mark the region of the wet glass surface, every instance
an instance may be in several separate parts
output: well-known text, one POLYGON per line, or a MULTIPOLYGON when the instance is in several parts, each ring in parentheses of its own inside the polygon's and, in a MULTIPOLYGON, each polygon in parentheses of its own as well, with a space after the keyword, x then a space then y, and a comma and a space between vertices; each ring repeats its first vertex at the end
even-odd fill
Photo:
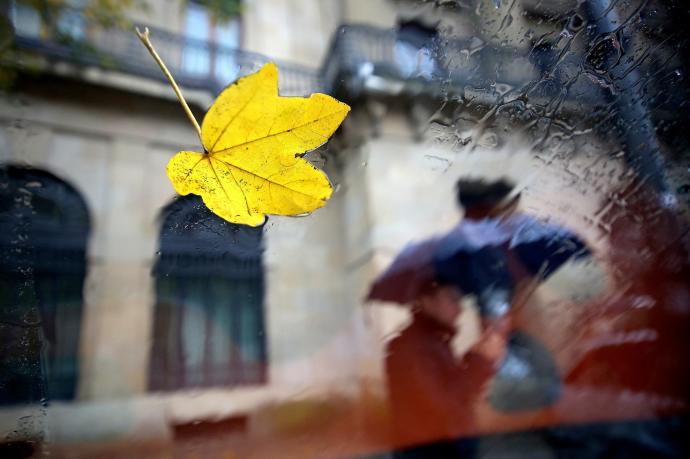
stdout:
POLYGON ((201 2, 147 0, 148 8, 126 4, 122 23, 98 2, 4 2, 0 53, 0 405, 0 457, 361 458, 532 458, 687 457, 690 381, 690 186, 688 22, 690 7, 683 2, 653 0, 245 1, 238 15, 227 20, 201 2), (326 173, 335 191, 325 207, 298 217, 269 216, 258 228, 230 223, 212 213, 197 195, 177 196, 165 173, 167 161, 179 150, 199 150, 198 139, 163 76, 131 29, 148 24, 152 38, 199 120, 231 78, 250 74, 270 60, 278 65, 280 95, 330 94, 353 108, 335 136, 305 158, 326 173))

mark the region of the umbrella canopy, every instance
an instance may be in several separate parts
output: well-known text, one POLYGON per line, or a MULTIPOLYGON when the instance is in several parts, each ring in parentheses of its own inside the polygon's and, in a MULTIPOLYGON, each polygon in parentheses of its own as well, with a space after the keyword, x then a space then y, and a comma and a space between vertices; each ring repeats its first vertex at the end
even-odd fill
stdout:
POLYGON ((480 308, 484 314, 504 314, 510 302, 515 282, 519 276, 539 277, 544 280, 571 258, 578 258, 589 254, 587 247, 573 232, 560 226, 542 222, 532 217, 519 214, 503 219, 464 220, 443 237, 430 239, 409 245, 402 250, 383 274, 376 279, 366 299, 408 304, 433 282, 455 285, 465 294, 477 295, 480 308))
POLYGON ((517 253, 519 259, 528 272, 543 279, 547 278, 571 258, 577 259, 590 255, 590 251, 584 242, 574 233, 568 229, 555 224, 546 223, 526 215, 515 215, 505 220, 504 225, 512 235, 509 248, 517 253))
POLYGON ((542 222, 530 216, 518 214, 503 219, 491 218, 480 220, 464 220, 438 242, 433 261, 435 275, 440 282, 454 284, 465 293, 477 295, 479 306, 483 314, 502 315, 507 311, 516 281, 523 277, 537 277, 544 280, 570 259, 583 257, 590 253, 584 242, 571 231, 560 226, 542 222))
POLYGON ((411 303, 417 297, 436 280, 433 259, 439 243, 439 239, 431 239, 408 245, 399 253, 383 274, 379 276, 372 286, 367 296, 367 300, 375 300, 405 304, 411 303))

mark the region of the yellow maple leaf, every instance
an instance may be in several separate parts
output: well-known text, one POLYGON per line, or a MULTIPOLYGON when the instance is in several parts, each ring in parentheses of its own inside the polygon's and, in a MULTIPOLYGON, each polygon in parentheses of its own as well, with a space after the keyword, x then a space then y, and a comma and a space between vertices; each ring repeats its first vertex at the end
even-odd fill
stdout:
POLYGON ((172 78, 148 40, 147 30, 140 37, 166 74, 192 121, 198 129, 204 152, 180 151, 169 161, 166 173, 180 195, 199 194, 209 209, 229 222, 256 226, 263 223, 265 214, 296 215, 307 213, 323 206, 332 194, 332 188, 326 175, 303 158, 303 154, 325 143, 342 122, 349 111, 349 106, 327 95, 316 93, 307 98, 278 96, 278 68, 272 63, 264 65, 258 72, 242 78, 222 92, 209 109, 200 128, 194 119, 172 78))
POLYGON ((176 154, 168 164, 167 173, 177 192, 182 195, 193 193, 201 196, 204 202, 214 213, 231 222, 255 226, 264 222, 264 214, 297 215, 312 211, 324 205, 332 193, 332 188, 325 174, 300 156, 325 143, 341 123, 349 111, 348 106, 327 95, 317 93, 308 98, 278 96, 278 75, 276 65, 269 62, 258 72, 243 78, 223 91, 208 111, 201 126, 202 138, 205 153, 183 151, 176 154))

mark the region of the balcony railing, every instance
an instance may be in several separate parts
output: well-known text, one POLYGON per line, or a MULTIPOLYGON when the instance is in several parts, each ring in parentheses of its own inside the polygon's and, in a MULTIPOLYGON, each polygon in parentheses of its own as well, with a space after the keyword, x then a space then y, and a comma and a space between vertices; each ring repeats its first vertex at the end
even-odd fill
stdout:
MULTIPOLYGON (((134 31, 115 28, 104 28, 86 20, 79 10, 63 11, 60 22, 48 32, 38 24, 15 16, 15 42, 18 49, 39 53, 49 59, 87 66, 93 66, 164 81, 165 77, 139 40, 134 31)), ((276 61, 260 54, 224 47, 208 41, 197 40, 149 26, 151 38, 158 52, 179 84, 184 87, 207 90, 216 93, 239 77, 253 72, 269 61, 275 61, 279 68, 279 87, 282 95, 305 95, 323 90, 318 71, 297 65, 276 61)))
POLYGON ((562 89, 566 82, 558 80, 559 75, 543 78, 546 69, 540 64, 540 56, 535 52, 486 42, 477 37, 457 38, 436 37, 421 44, 395 29, 382 29, 366 25, 342 25, 336 34, 322 69, 323 85, 329 93, 344 89, 350 98, 362 92, 377 92, 397 94, 464 97, 477 103, 491 106, 520 97, 543 107, 556 102, 564 111, 577 112, 603 97, 603 90, 585 78, 569 83, 569 93, 578 95, 563 98, 562 89))
MULTIPOLYGON (((557 84, 538 88, 538 94, 529 94, 533 82, 539 81, 540 68, 523 52, 488 44, 477 38, 457 39, 434 38, 422 45, 410 45, 408 38, 398 30, 361 25, 344 25, 337 32, 321 69, 313 69, 278 61, 281 95, 305 95, 318 91, 333 93, 343 87, 351 99, 361 92, 374 92, 419 94, 424 93, 434 96, 461 95, 492 106, 510 92, 515 95, 523 93, 536 102, 558 99, 560 88, 557 84), (500 61, 501 75, 497 77, 496 69, 500 61)), ((164 81, 164 76, 132 30, 108 29, 91 22, 78 10, 64 10, 55 26, 48 32, 38 23, 38 19, 15 14, 16 45, 21 49, 36 52, 50 59, 104 68, 164 81)), ((271 59, 264 55, 231 48, 149 27, 155 47, 179 83, 185 87, 203 89, 216 93, 239 77, 253 72, 271 59)), ((571 87, 578 95, 579 104, 602 97, 600 91, 591 86, 579 88, 571 87)))

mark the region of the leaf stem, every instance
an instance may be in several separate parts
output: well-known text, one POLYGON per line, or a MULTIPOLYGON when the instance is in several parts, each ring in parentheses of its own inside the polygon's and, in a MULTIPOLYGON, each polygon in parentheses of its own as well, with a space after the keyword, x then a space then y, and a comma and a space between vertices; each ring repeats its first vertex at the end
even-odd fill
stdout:
POLYGON ((154 48, 149 38, 149 29, 145 26, 143 34, 137 26, 136 31, 139 38, 161 69, 168 80, 179 100, 187 116, 197 132, 199 138, 204 149, 202 135, 200 126, 194 116, 179 88, 171 74, 154 48))

